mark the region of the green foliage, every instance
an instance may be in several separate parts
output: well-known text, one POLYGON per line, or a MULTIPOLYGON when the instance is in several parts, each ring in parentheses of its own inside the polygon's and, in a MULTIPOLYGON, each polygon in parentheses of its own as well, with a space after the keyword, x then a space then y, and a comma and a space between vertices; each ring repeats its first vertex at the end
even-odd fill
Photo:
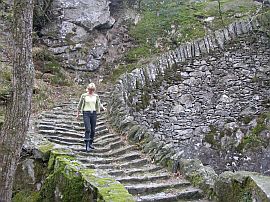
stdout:
POLYGON ((242 186, 238 181, 234 180, 233 180, 232 185, 233 191, 232 189, 233 193, 233 196, 235 201, 252 202, 252 196, 250 188, 248 185, 248 180, 246 180, 242 183, 244 184, 242 186))
POLYGON ((236 149, 238 152, 242 152, 245 149, 255 149, 261 146, 267 146, 269 142, 269 140, 267 140, 260 136, 260 133, 265 130, 270 130, 270 129, 266 124, 266 120, 269 120, 270 118, 270 114, 269 112, 267 113, 262 113, 257 119, 257 125, 252 129, 250 133, 243 138, 241 142, 237 147, 236 149))
POLYGON ((144 57, 148 57, 150 56, 152 52, 151 51, 151 47, 149 46, 143 46, 141 47, 135 48, 131 50, 127 53, 125 57, 125 61, 128 63, 131 63, 138 62, 138 61, 142 56, 144 57))
POLYGON ((131 50, 127 54, 126 58, 128 62, 138 61, 138 59, 147 57, 151 54, 158 53, 174 47, 181 43, 204 36, 208 31, 206 30, 216 30, 235 21, 236 14, 240 18, 246 17, 255 12, 258 6, 251 0, 236 1, 230 0, 222 0, 221 5, 222 19, 221 19, 217 1, 209 0, 199 2, 189 1, 168 0, 164 1, 160 0, 143 0, 141 3, 141 10, 142 18, 137 25, 131 26, 130 34, 136 41, 139 46, 131 50), (210 24, 203 21, 209 17, 213 17, 213 20, 210 24))
POLYGON ((16 194, 15 195, 12 199, 12 202, 25 202, 23 201, 32 202, 36 202, 39 196, 39 192, 21 192, 23 191, 20 192, 16 194))
POLYGON ((135 69, 137 67, 136 64, 128 64, 126 65, 119 65, 116 69, 115 68, 112 72, 110 76, 109 80, 113 82, 113 83, 117 81, 117 80, 120 76, 121 75, 125 73, 128 73, 135 69))
POLYGON ((55 57, 47 48, 43 47, 39 48, 35 47, 33 49, 33 60, 36 61, 40 60, 43 61, 55 61, 56 58, 55 57))
POLYGON ((207 143, 211 144, 212 148, 216 148, 216 149, 221 147, 221 145, 218 141, 217 139, 219 135, 217 130, 214 126, 210 125, 210 129, 211 131, 207 134, 206 134, 204 139, 207 143))
POLYGON ((57 74, 61 73, 61 65, 58 60, 53 59, 53 60, 47 62, 47 64, 45 66, 44 72, 48 72, 53 74, 57 74))
POLYGON ((265 31, 268 35, 270 38, 270 11, 268 10, 267 9, 262 17, 261 15, 262 23, 262 27, 263 31, 265 31))

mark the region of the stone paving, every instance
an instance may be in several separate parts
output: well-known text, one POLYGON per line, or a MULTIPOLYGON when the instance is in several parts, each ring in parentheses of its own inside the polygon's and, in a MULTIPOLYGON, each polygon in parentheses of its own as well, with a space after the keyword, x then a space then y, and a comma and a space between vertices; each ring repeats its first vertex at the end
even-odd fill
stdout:
MULTIPOLYGON (((77 101, 62 104, 55 107, 50 111, 43 112, 36 125, 40 134, 44 135, 47 139, 61 147, 72 149, 78 161, 87 168, 98 169, 105 171, 114 178, 125 186, 129 193, 133 195, 136 201, 196 201, 208 201, 203 198, 202 191, 192 186, 189 181, 180 176, 177 176, 160 166, 154 164, 139 150, 137 146, 127 143, 124 137, 111 130, 106 119, 106 113, 103 112, 98 115, 95 139, 94 144, 95 149, 88 153, 85 152, 84 137, 84 128, 81 120, 76 120, 75 116, 77 101)), ((104 101, 108 95, 100 93, 101 99, 104 101)))

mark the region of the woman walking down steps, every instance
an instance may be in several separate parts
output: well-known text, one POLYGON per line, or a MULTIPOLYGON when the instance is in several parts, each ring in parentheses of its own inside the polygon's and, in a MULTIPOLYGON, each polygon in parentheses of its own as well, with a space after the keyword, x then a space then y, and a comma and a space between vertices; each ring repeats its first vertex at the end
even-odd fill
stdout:
MULTIPOLYGON (((172 173, 162 166, 154 164, 150 158, 140 150, 138 146, 127 141, 126 135, 122 135, 113 130, 109 130, 110 125, 108 113, 97 114, 95 133, 95 149, 89 153, 81 150, 85 145, 83 140, 85 129, 80 122, 74 119, 74 111, 76 114, 79 99, 75 100, 71 99, 69 103, 65 102, 48 111, 44 112, 37 122, 38 133, 41 134, 54 144, 56 148, 68 148, 72 155, 82 168, 94 170, 97 173, 104 172, 123 185, 133 197, 135 202, 209 202, 209 200, 205 199, 202 190, 195 187, 182 176, 176 176, 172 173)), ((99 97, 104 105, 111 99, 111 90, 107 87, 101 87, 105 90, 98 92, 99 97)), ((101 187, 107 189, 111 181, 104 180, 101 187)), ((115 198, 114 202, 123 201, 121 194, 115 198)), ((115 193, 115 188, 113 187, 110 193, 115 193)), ((93 186, 97 185, 95 180, 93 186)))
POLYGON ((83 113, 83 118, 85 129, 85 139, 84 139, 86 147, 86 152, 88 152, 92 149, 94 149, 93 144, 94 137, 97 117, 97 113, 100 113, 100 109, 104 110, 105 112, 106 108, 101 104, 99 96, 95 93, 96 88, 94 83, 90 83, 87 87, 86 92, 87 90, 87 93, 83 93, 80 98, 80 100, 77 107, 77 118, 78 120, 79 116, 81 110, 83 113))

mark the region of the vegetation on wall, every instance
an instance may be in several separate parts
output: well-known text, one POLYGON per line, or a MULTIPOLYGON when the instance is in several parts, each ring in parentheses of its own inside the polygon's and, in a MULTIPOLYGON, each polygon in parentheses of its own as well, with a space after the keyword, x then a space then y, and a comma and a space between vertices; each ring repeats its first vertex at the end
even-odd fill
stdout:
POLYGON ((263 12, 261 5, 252 0, 244 0, 240 1, 228 0, 207 0, 203 1, 181 0, 140 0, 138 6, 140 16, 140 20, 137 24, 129 26, 129 35, 135 39, 136 46, 130 49, 125 55, 123 64, 120 69, 116 68, 112 73, 114 80, 124 73, 132 70, 143 65, 144 63, 148 62, 157 55, 161 53, 177 47, 182 43, 202 37, 235 21, 255 15, 259 12, 263 12), (220 10, 219 7, 219 3, 220 1, 220 10))
POLYGON ((138 45, 135 49, 131 49, 126 56, 126 60, 129 62, 135 62, 142 58, 148 57, 153 54, 165 51, 169 49, 177 47, 181 43, 195 39, 203 36, 209 32, 223 27, 236 20, 247 17, 256 13, 259 5, 250 0, 237 1, 229 0, 220 0, 221 6, 222 19, 221 20, 218 1, 209 0, 203 1, 189 1, 169 0, 165 1, 159 0, 143 0, 141 3, 141 19, 137 25, 131 26, 130 35, 135 38, 138 45))

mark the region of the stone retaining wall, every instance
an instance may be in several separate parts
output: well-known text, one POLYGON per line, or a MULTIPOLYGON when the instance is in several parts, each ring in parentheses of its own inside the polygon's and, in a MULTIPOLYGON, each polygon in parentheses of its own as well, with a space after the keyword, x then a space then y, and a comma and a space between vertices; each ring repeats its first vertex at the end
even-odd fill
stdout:
MULTIPOLYGON (((201 39, 182 45, 177 49, 164 54, 148 65, 140 69, 136 69, 130 73, 122 76, 115 85, 108 108, 112 124, 121 132, 128 135, 129 139, 141 145, 142 149, 147 153, 157 162, 175 171, 179 170, 195 184, 207 191, 209 195, 215 195, 214 185, 218 176, 211 167, 200 166, 191 173, 183 167, 185 159, 199 158, 205 164, 212 166, 219 172, 226 170, 243 169, 251 163, 241 156, 245 148, 247 139, 242 137, 248 133, 250 138, 254 131, 264 132, 269 126, 269 66, 269 39, 260 32, 264 30, 264 24, 268 24, 269 14, 244 21, 236 22, 201 39), (251 55, 239 55, 238 50, 244 50, 250 48, 255 48, 255 52, 250 50, 251 55), (242 132, 240 123, 245 123, 249 131, 242 132), (221 162, 226 158, 225 166, 221 168, 217 156, 221 162), (234 152, 227 154, 232 148, 236 148, 237 156, 234 152), (248 36, 253 36, 255 41, 245 42, 245 39, 253 40, 248 36), (243 61, 242 56, 245 61, 251 61, 247 64, 243 61), (239 97, 240 92, 245 95, 239 97), (238 111, 242 112, 241 117, 238 111), (251 47, 252 43, 255 47, 251 47), (242 120, 238 120, 239 116, 242 120)), ((258 151, 263 153, 258 160, 267 159, 269 154, 268 130, 264 134, 265 140, 258 151)), ((265 160, 265 175, 269 164, 265 160)), ((261 138, 249 140, 260 142, 261 138)), ((254 165, 254 170, 258 169, 254 165)))

